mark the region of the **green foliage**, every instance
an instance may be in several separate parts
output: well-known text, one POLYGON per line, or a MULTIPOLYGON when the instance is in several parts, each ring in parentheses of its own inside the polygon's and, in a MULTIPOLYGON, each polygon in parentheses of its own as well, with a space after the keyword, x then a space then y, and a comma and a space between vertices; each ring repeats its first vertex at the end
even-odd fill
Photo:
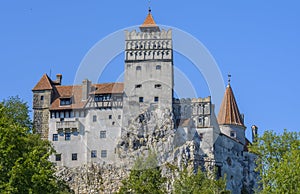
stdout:
POLYGON ((122 182, 123 186, 120 188, 119 193, 151 193, 156 194, 165 193, 164 184, 166 180, 161 174, 161 170, 158 166, 158 163, 156 158, 156 154, 152 153, 151 152, 147 158, 138 158, 133 168, 130 173, 129 177, 128 178, 123 180, 122 182))
POLYGON ((271 131, 265 131, 263 135, 257 139, 257 141, 250 147, 250 151, 258 155, 257 161, 257 170, 260 174, 261 178, 261 183, 262 187, 260 193, 300 193, 300 133, 292 132, 287 132, 285 129, 283 134, 279 135, 271 131))
POLYGON ((226 194, 231 192, 226 190, 226 178, 217 180, 209 178, 207 174, 207 173, 202 172, 200 169, 196 172, 191 172, 186 168, 181 171, 180 171, 178 176, 177 177, 174 182, 174 193, 177 194, 226 194))
POLYGON ((54 151, 49 142, 45 140, 41 140, 39 136, 31 133, 30 122, 28 115, 28 110, 26 104, 22 102, 19 98, 9 98, 11 99, 0 104, 0 193, 58 193, 67 192, 68 190, 67 186, 54 175, 55 170, 52 163, 48 159, 53 152, 54 151))
POLYGON ((7 118, 12 120, 14 122, 12 123, 17 123, 22 127, 24 127, 31 128, 32 124, 31 123, 30 118, 28 114, 28 107, 27 103, 22 101, 18 96, 14 96, 16 97, 9 97, 7 100, 3 100, 1 103, 3 107, 5 107, 3 114, 5 114, 7 118))

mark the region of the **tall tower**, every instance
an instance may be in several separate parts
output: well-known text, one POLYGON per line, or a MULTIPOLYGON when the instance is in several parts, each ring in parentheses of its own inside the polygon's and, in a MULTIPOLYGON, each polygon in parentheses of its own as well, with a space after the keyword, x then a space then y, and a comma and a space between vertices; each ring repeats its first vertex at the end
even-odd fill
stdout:
POLYGON ((32 90, 33 94, 33 120, 34 128, 35 132, 41 135, 41 138, 46 139, 48 138, 49 124, 49 120, 50 116, 49 107, 50 107, 53 90, 53 83, 51 79, 45 74, 44 74, 40 80, 32 90))
POLYGON ((125 67, 124 86, 123 125, 124 127, 128 126, 130 120, 151 107, 167 108, 172 112, 173 90, 173 84, 174 80, 173 73, 173 60, 172 37, 172 33, 171 28, 167 31, 161 29, 157 26, 149 8, 149 12, 144 22, 140 27, 140 33, 135 30, 131 31, 126 31, 125 45, 125 67))

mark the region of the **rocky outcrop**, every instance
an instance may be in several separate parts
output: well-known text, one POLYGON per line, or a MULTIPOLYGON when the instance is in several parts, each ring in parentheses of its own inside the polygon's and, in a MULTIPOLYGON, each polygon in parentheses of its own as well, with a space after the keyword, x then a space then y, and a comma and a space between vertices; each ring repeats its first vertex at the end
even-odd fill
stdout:
MULTIPOLYGON (((176 166, 180 168, 183 166, 189 166, 192 168, 197 168, 203 165, 202 151, 200 149, 200 138, 195 134, 191 135, 183 134, 185 130, 174 130, 174 125, 172 112, 168 109, 162 110, 157 108, 153 110, 147 110, 142 113, 136 118, 132 120, 128 128, 123 130, 121 138, 117 146, 117 152, 119 159, 113 164, 89 164, 75 168, 68 168, 64 167, 58 168, 57 175, 65 180, 76 193, 107 193, 116 192, 121 185, 121 180, 127 177, 133 165, 138 157, 147 157, 150 152, 155 152, 159 166, 163 167, 163 175, 167 177, 173 177, 172 172, 167 168, 168 164, 176 166), (178 138, 183 138, 183 140, 179 142, 178 138), (182 137, 192 137, 187 139, 182 137)), ((170 189, 170 184, 166 186, 170 189)))

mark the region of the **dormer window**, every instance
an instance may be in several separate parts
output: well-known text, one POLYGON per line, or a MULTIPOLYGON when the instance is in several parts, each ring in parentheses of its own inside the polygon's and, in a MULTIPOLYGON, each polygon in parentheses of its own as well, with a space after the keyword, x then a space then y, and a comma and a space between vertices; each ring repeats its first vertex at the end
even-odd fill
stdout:
POLYGON ((71 105, 72 101, 71 103, 71 98, 61 98, 60 101, 60 105, 63 106, 67 105, 71 105))

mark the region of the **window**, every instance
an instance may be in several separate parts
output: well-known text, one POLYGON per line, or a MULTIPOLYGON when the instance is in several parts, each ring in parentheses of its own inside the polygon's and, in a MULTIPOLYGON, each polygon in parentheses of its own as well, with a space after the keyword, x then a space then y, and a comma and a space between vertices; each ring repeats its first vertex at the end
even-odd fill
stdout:
POLYGON ((91 153, 91 158, 96 158, 97 156, 97 150, 92 150, 91 153))
POLYGON ((71 140, 71 133, 67 132, 65 134, 65 140, 67 141, 71 140))
POLYGON ((101 158, 106 158, 107 156, 107 150, 101 150, 101 158))
POLYGON ((112 125, 115 125, 115 122, 112 122, 112 125))
POLYGON ((154 97, 154 102, 158 102, 159 101, 159 97, 154 97))
POLYGON ((233 131, 230 132, 230 137, 236 137, 236 133, 233 131))
POLYGON ((144 98, 143 97, 139 97, 139 102, 144 102, 144 98))
POLYGON ((55 157, 55 161, 61 161, 61 154, 56 154, 55 157))
POLYGON ((121 115, 118 115, 118 119, 121 119, 121 115))
POLYGON ((60 101, 60 105, 62 106, 66 105, 70 105, 71 103, 71 98, 61 98, 60 101))
POLYGON ((78 160, 77 159, 77 153, 72 153, 72 161, 78 160))
POLYGON ((93 122, 96 122, 97 120, 97 116, 95 115, 93 115, 93 122))
POLYGON ((97 95, 94 97, 94 101, 97 102, 103 101, 103 96, 101 95, 97 95))
POLYGON ((100 131, 100 136, 101 140, 102 138, 106 138, 106 131, 100 131))
POLYGON ((53 141, 58 141, 58 134, 53 134, 53 141))
POLYGON ((137 66, 136 69, 137 70, 141 70, 141 66, 137 66))
POLYGON ((163 88, 162 87, 161 84, 155 84, 154 88, 159 89, 163 88))
POLYGON ((109 119, 112 119, 112 115, 109 115, 109 119))
POLYGON ((157 65, 156 68, 156 70, 161 70, 161 65, 157 65))
POLYGON ((42 96, 44 95, 40 96, 40 100, 43 101, 44 100, 44 96, 42 96))
POLYGON ((135 84, 135 88, 141 88, 143 86, 141 84, 137 84, 136 86, 135 84))

